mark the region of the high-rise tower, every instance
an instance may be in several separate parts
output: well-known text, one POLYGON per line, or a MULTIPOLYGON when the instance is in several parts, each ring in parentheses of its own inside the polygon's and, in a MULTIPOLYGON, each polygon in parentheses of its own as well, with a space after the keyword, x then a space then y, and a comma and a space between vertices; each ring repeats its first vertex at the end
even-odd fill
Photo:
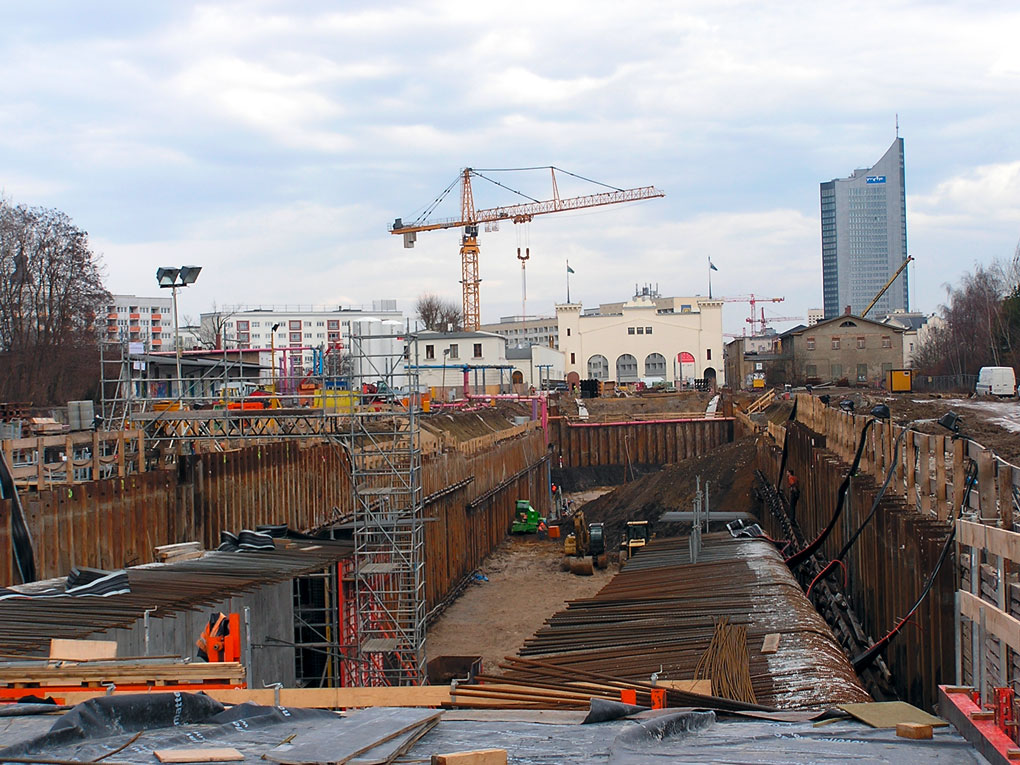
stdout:
MULTIPOLYGON (((849 305, 852 313, 860 314, 907 257, 903 139, 898 136, 882 158, 871 168, 855 170, 850 177, 820 183, 824 314, 827 319, 838 315, 849 305)), ((877 315, 889 313, 898 309, 909 310, 907 270, 904 270, 872 310, 877 315)))

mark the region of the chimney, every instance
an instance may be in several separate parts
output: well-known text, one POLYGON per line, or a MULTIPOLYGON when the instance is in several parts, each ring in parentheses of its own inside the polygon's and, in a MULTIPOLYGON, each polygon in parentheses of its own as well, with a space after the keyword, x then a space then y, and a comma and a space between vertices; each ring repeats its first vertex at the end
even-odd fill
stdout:
POLYGON ((848 305, 845 308, 844 315, 848 315, 847 316, 851 315, 851 307, 852 306, 848 305))

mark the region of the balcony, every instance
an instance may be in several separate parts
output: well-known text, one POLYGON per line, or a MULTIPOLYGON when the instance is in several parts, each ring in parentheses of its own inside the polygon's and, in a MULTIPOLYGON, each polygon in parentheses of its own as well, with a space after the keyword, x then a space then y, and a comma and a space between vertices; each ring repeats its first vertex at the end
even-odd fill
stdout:
POLYGON ((132 313, 129 315, 129 319, 133 320, 137 320, 141 318, 139 313, 132 313))
POLYGON ((152 313, 150 318, 154 321, 157 321, 162 319, 162 314, 160 313, 152 313))

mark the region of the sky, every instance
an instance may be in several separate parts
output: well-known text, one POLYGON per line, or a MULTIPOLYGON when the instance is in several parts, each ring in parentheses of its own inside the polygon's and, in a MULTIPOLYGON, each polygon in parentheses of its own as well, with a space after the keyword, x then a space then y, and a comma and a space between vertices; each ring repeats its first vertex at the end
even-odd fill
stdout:
MULTIPOLYGON (((667 195, 662 199, 538 217, 532 223, 481 234, 482 320, 490 321, 522 311, 518 246, 529 247, 527 312, 548 315, 565 299, 566 259, 572 267, 571 298, 589 305, 627 299, 637 284, 655 284, 664 295, 708 294, 708 258, 713 260, 713 295, 785 297, 765 309, 768 316, 803 317, 822 302, 818 184, 877 162, 895 138, 896 114, 905 146, 911 307, 935 312, 952 284, 975 265, 1012 257, 1020 236, 1020 10, 1013 2, 686 2, 384 2, 166 2, 4 2, 0 45, 0 193, 13 203, 61 209, 87 232, 113 293, 154 295, 157 266, 201 264, 200 280, 180 294, 182 318, 228 305, 366 305, 391 297, 408 313, 424 291, 460 302, 459 231, 423 232, 412 250, 386 230, 395 217, 412 220, 466 168, 555 166, 618 188, 654 185, 667 195)), ((548 171, 486 174, 537 200, 552 196, 548 171)), ((476 179, 477 208, 520 201, 513 192, 476 179)), ((725 332, 742 333, 749 306, 735 301, 724 308, 725 332)), ((599 187, 561 175, 560 196, 591 193, 599 187)), ((435 211, 440 218, 459 214, 459 197, 453 192, 435 211)))

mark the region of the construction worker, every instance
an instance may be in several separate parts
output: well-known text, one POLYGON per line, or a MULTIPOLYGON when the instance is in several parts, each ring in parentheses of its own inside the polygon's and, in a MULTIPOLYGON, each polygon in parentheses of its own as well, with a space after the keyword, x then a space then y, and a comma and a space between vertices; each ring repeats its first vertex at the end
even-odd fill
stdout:
POLYGON ((795 519, 796 506, 799 499, 800 493, 799 479, 796 475, 794 471, 790 469, 787 476, 789 504, 789 511, 791 519, 795 519))

